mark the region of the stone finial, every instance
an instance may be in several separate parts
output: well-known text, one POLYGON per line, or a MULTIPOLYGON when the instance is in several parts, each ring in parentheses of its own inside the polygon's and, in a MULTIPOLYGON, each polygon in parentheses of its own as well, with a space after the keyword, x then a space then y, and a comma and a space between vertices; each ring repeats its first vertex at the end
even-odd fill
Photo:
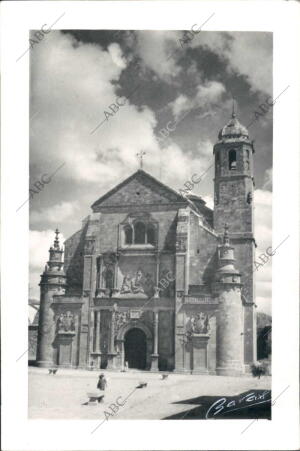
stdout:
POLYGON ((235 99, 236 98, 232 97, 232 103, 233 101, 232 108, 232 118, 234 119, 236 117, 235 106, 235 99))
POLYGON ((229 237, 228 230, 229 228, 227 223, 225 223, 224 228, 224 236, 223 241, 224 245, 229 245, 229 237))
POLYGON ((55 235, 54 245, 54 249, 60 250, 58 249, 60 249, 59 246, 59 240, 58 236, 60 232, 59 232, 58 228, 56 228, 55 233, 56 237, 55 235))

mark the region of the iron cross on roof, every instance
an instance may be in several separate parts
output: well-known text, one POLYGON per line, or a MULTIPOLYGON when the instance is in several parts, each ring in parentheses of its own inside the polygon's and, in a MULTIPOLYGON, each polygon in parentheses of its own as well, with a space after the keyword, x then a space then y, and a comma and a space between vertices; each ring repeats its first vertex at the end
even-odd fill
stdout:
POLYGON ((146 154, 146 152, 141 150, 140 152, 136 154, 136 155, 140 161, 140 169, 143 169, 143 158, 146 154))

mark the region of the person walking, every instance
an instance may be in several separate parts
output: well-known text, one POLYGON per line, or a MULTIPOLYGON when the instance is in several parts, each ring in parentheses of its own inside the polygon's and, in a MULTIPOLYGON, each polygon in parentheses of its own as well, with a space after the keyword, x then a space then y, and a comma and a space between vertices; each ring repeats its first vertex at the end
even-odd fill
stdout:
POLYGON ((102 372, 99 376, 97 387, 99 389, 102 391, 105 391, 107 385, 107 381, 104 374, 102 372))

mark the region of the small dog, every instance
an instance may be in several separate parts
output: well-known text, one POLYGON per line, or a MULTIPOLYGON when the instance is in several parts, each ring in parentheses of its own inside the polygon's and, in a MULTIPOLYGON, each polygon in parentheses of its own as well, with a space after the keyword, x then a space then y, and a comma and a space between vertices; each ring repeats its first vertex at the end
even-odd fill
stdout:
POLYGON ((169 375, 167 374, 163 374, 162 376, 162 380, 163 380, 167 379, 169 375))
POLYGON ((48 369, 49 373, 50 374, 54 374, 55 375, 58 370, 56 367, 56 369, 52 368, 53 369, 48 369))

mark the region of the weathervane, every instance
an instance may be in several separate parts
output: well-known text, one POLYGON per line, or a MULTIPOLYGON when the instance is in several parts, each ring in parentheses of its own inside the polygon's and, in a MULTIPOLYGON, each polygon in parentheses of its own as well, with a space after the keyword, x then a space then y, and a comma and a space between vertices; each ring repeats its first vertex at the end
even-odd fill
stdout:
POLYGON ((140 169, 143 169, 143 158, 145 154, 146 156, 146 152, 141 150, 140 152, 135 155, 139 158, 140 162, 140 169))

